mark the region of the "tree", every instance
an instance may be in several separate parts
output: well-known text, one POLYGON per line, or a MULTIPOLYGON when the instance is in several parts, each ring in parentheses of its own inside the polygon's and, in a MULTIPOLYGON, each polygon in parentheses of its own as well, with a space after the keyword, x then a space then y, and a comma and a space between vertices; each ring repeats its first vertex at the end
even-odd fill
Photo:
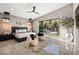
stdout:
POLYGON ((61 23, 68 31, 69 34, 70 28, 72 29, 72 34, 74 38, 73 31, 74 23, 74 19, 71 17, 63 17, 61 21, 61 23))
POLYGON ((43 32, 44 27, 43 26, 43 21, 40 21, 39 24, 39 32, 43 32))
POLYGON ((52 24, 52 20, 49 20, 49 24, 51 25, 52 24))
POLYGON ((58 32, 57 36, 59 33, 59 26, 56 20, 54 23, 54 28, 56 28, 56 31, 58 32))

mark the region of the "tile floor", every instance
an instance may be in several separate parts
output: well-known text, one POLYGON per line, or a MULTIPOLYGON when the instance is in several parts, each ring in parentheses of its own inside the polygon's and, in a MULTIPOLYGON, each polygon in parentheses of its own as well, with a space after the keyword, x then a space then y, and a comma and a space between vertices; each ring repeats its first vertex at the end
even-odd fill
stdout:
MULTIPOLYGON (((54 55, 48 52, 43 49, 44 48, 46 47, 54 44, 54 45, 58 45, 59 47, 59 55, 73 55, 74 54, 73 49, 74 51, 74 46, 71 44, 69 44, 67 45, 68 49, 66 48, 65 43, 65 42, 52 38, 46 36, 46 40, 42 42, 39 42, 39 46, 37 48, 39 49, 39 52, 34 52, 33 49, 37 47, 34 47, 25 48, 25 42, 17 43, 16 41, 12 40, 1 42, 0 43, 0 55, 54 55)), ((52 49, 52 51, 53 51, 53 50, 52 49)))

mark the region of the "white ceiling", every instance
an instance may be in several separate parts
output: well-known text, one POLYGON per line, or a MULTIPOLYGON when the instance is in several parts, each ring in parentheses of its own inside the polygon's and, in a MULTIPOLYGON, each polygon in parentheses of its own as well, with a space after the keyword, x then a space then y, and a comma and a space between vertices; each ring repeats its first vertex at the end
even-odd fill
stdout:
POLYGON ((11 12, 9 13, 12 15, 13 15, 25 18, 29 19, 30 18, 34 19, 44 15, 51 12, 55 11, 55 10, 63 7, 69 4, 70 3, 0 3, 0 11, 1 13, 5 11, 11 12), (40 13, 38 14, 40 15, 38 15, 34 13, 27 13, 27 11, 32 11, 33 6, 36 6, 36 12, 40 13))

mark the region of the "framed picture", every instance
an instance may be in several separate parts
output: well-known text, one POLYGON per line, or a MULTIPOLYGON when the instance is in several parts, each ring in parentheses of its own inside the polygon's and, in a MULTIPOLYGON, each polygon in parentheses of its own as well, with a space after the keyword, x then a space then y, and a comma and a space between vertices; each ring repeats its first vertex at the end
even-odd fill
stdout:
POLYGON ((2 17, 2 21, 4 22, 8 22, 6 23, 10 22, 10 18, 2 17))

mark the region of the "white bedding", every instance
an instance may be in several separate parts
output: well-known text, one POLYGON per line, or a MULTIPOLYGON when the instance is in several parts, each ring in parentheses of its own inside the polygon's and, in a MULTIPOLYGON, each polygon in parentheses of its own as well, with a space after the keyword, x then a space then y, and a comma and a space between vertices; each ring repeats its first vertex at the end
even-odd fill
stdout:
POLYGON ((15 36, 17 38, 22 38, 30 36, 30 34, 32 34, 37 35, 33 32, 27 32, 23 33, 16 33, 15 36))

